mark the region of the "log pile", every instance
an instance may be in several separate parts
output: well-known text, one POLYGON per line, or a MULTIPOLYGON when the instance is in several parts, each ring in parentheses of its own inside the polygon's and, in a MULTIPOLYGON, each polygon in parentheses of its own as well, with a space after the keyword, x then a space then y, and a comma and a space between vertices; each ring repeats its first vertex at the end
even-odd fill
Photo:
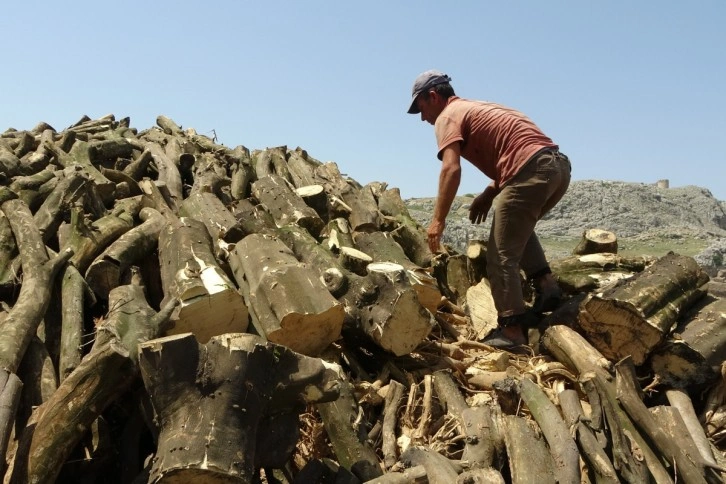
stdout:
POLYGON ((708 279, 692 258, 672 253, 660 258, 618 256, 616 236, 592 228, 571 256, 551 263, 565 293, 565 302, 529 332, 530 345, 500 352, 480 342, 497 324, 487 279, 484 242, 472 240, 466 254, 430 254, 424 230, 410 216, 397 190, 378 182, 363 186, 340 172, 336 164, 317 161, 302 149, 227 147, 159 115, 156 126, 141 132, 111 115, 96 119, 84 118, 60 132, 43 122, 28 131, 8 130, 0 135, 0 455, 4 482, 259 482, 296 484, 314 482, 464 482, 723 482, 726 443, 726 306, 708 291, 708 279))

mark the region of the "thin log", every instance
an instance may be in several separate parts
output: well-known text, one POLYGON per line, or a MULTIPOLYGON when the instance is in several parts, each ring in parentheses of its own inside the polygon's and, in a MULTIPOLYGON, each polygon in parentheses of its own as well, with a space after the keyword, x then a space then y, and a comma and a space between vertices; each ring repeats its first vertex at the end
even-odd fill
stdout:
POLYGON ((53 259, 49 259, 40 233, 26 204, 19 200, 10 200, 0 206, 8 219, 12 228, 18 245, 23 271, 23 281, 17 301, 5 319, 0 324, 0 367, 13 373, 17 370, 24 353, 44 315, 50 300, 52 282, 59 270, 73 255, 73 250, 66 250, 53 259))
POLYGON ((633 420, 649 437, 668 460, 674 463, 675 470, 687 484, 705 484, 703 462, 699 455, 695 456, 686 455, 685 449, 667 435, 656 420, 649 412, 639 395, 640 391, 632 360, 627 358, 622 360, 615 366, 616 376, 617 398, 633 420))
POLYGON ((504 436, 512 484, 528 484, 536 482, 555 482, 554 463, 543 438, 537 435, 533 429, 529 426, 524 418, 511 415, 504 415, 504 422, 505 431, 504 436))
POLYGON ((494 462, 495 452, 495 446, 494 425, 491 410, 489 406, 478 406, 467 408, 463 411, 461 416, 463 431, 466 437, 465 446, 462 456, 462 460, 467 462, 470 469, 487 468, 492 466, 494 462))
POLYGON ((427 448, 419 447, 410 447, 401 455, 401 460, 405 463, 412 465, 421 465, 426 469, 426 473, 429 484, 450 484, 456 482, 458 473, 455 467, 447 458, 440 454, 427 448))
POLYGON ((592 429, 587 425, 578 394, 575 390, 564 390, 558 394, 558 398, 566 424, 574 434, 583 457, 589 465, 588 469, 593 473, 597 484, 616 484, 620 482, 615 469, 607 454, 598 441, 592 429))
POLYGON ((61 382, 78 367, 82 358, 82 339, 84 323, 85 306, 92 306, 95 302, 95 298, 83 277, 75 267, 69 265, 65 267, 61 281, 61 306, 62 310, 61 319, 61 332, 58 369, 59 378, 61 382))
POLYGON ((23 384, 17 375, 0 368, 0 456, 3 456, 0 460, 0 477, 4 475, 6 466, 5 462, 6 451, 15 420, 15 418, 21 398, 23 384))
POLYGON ((395 427, 397 422, 397 414, 403 395, 404 385, 392 379, 388 385, 383 413, 382 444, 383 460, 385 469, 389 469, 398 461, 397 448, 397 440, 395 431, 395 427))
POLYGON ((15 459, 11 483, 35 482, 53 482, 66 459, 85 433, 108 405, 125 392, 138 376, 137 349, 139 344, 158 335, 168 320, 177 301, 171 301, 158 313, 148 306, 141 286, 129 285, 115 288, 109 299, 109 314, 97 331, 96 340, 91 350, 75 371, 68 376, 48 401, 36 410, 36 425, 27 427, 20 440, 29 442, 28 454, 19 453, 15 459))
POLYGON ((690 436, 697 448, 702 458, 706 464, 713 466, 717 466, 710 444, 693 406, 692 401, 686 392, 680 389, 668 389, 665 393, 670 404, 679 411, 690 436))
POLYGON ((555 476, 558 482, 580 482, 579 452, 576 444, 570 434, 567 426, 560 415, 556 407, 537 384, 524 377, 519 383, 519 391, 522 399, 539 425, 546 439, 555 464, 554 468, 555 476))

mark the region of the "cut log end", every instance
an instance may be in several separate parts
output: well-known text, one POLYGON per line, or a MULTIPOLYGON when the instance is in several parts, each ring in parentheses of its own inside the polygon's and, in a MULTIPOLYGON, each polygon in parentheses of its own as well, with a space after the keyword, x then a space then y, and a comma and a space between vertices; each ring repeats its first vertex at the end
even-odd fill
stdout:
POLYGON ((286 346, 299 353, 310 356, 318 355, 333 342, 340 337, 344 315, 344 307, 340 303, 321 313, 311 314, 289 313, 280 322, 280 328, 267 334, 267 338, 270 342, 286 346))

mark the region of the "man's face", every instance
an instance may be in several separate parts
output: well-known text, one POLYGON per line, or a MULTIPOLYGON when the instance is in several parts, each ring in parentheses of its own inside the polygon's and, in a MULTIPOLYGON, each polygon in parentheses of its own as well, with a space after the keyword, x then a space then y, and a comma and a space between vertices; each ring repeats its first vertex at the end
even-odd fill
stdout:
POLYGON ((416 100, 421 116, 421 120, 427 122, 432 125, 434 125, 436 120, 442 109, 439 105, 440 97, 434 90, 428 92, 428 96, 424 95, 419 95, 416 100))

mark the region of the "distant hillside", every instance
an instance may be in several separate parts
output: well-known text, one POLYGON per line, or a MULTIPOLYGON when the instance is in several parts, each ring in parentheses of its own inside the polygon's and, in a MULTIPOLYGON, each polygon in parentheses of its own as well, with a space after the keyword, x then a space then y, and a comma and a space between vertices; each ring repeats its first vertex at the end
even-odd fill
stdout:
MULTIPOLYGON (((578 239, 585 229, 598 228, 612 231, 623 241, 650 243, 673 241, 673 250, 678 251, 678 245, 687 241, 698 240, 703 248, 713 246, 726 248, 726 202, 715 199, 709 190, 694 186, 675 188, 660 188, 655 185, 623 182, 586 180, 572 182, 566 195, 560 202, 537 226, 537 233, 545 242, 560 239, 578 239)), ((464 248, 468 239, 489 237, 490 219, 480 226, 472 225, 468 219, 468 209, 472 196, 461 196, 456 198, 448 219, 444 241, 456 249, 464 248)), ((428 226, 433 208, 434 198, 418 198, 405 200, 412 216, 424 226, 428 226)), ((564 254, 550 251, 550 255, 559 256, 564 254)))

